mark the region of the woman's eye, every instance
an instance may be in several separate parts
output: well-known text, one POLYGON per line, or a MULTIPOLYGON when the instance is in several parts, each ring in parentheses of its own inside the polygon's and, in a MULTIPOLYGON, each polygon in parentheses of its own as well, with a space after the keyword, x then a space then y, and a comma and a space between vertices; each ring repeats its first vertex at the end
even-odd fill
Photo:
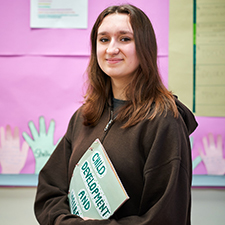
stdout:
POLYGON ((102 38, 101 37, 100 42, 106 43, 105 42, 109 41, 109 39, 107 38, 102 38))
POLYGON ((127 42, 131 40, 131 38, 127 37, 123 37, 125 38, 121 38, 122 43, 123 42, 127 42))

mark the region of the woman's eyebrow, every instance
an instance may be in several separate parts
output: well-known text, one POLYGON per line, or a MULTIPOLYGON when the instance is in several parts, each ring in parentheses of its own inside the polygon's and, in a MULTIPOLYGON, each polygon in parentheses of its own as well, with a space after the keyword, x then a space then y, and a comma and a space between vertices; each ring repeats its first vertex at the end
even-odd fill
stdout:
MULTIPOLYGON (((126 30, 120 30, 122 31, 118 31, 117 33, 122 34, 128 34, 133 35, 133 32, 126 30)), ((103 31, 101 32, 99 32, 98 35, 106 35, 110 33, 111 32, 103 31)))
POLYGON ((103 32, 105 31, 99 33, 96 35, 105 35, 109 33, 107 32, 103 32))

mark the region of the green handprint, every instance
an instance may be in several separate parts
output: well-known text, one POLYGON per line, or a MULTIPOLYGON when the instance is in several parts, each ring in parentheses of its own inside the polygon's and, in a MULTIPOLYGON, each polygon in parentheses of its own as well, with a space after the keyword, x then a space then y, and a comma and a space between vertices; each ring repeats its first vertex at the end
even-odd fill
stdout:
POLYGON ((47 161, 50 156, 58 143, 54 146, 54 139, 55 121, 53 120, 50 121, 48 132, 46 130, 45 121, 44 117, 41 116, 39 119, 39 134, 33 122, 31 121, 28 123, 33 139, 25 132, 23 132, 23 136, 25 140, 28 144, 32 150, 35 158, 36 163, 35 166, 35 173, 38 174, 47 161))
MULTIPOLYGON (((193 170, 201 163, 202 159, 200 156, 198 156, 193 160, 192 161, 192 170, 193 170)), ((193 137, 190 137, 191 148, 193 151, 193 137)))

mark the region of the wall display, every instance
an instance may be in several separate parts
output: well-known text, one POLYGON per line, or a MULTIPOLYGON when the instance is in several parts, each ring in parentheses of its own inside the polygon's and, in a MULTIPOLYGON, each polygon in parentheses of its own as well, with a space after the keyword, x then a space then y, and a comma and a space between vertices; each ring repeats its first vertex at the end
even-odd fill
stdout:
MULTIPOLYGON (((31 28, 29 24, 33 12, 30 13, 30 6, 29 1, 23 0, 16 1, 11 0, 3 2, 0 8, 0 13, 6 19, 0 21, 0 66, 0 109, 1 113, 0 122, 0 185, 21 186, 33 186, 37 184, 37 179, 38 173, 66 131, 69 120, 73 113, 82 103, 85 86, 85 73, 88 63, 90 51, 90 44, 89 37, 93 23, 101 11, 108 6, 114 4, 121 4, 121 1, 88 1, 88 17, 86 29, 75 29, 67 28, 63 29, 51 28, 31 28)), ((151 19, 155 29, 159 47, 159 66, 165 83, 167 84, 168 58, 168 36, 169 0, 163 0, 163 4, 159 4, 158 0, 151 1, 143 0, 137 2, 133 0, 129 2, 142 8, 151 19)), ((53 0, 49 1, 39 1, 35 2, 43 6, 48 3, 48 7, 56 8, 55 2, 61 2, 53 0)))
POLYGON ((221 0, 195 0, 186 4, 186 14, 182 16, 181 13, 184 6, 182 3, 176 0, 170 1, 170 17, 169 72, 169 86, 195 114, 199 125, 191 138, 192 147, 193 169, 194 176, 193 181, 193 186, 225 186, 225 97, 225 68, 224 66, 225 56, 223 52, 225 36, 224 28, 225 22, 223 15, 225 11, 225 3, 221 0), (177 20, 178 16, 182 20, 177 20))
POLYGON ((69 0, 65 1, 59 0, 30 0, 30 26, 33 28, 75 28, 86 29, 87 27, 88 2, 88 0, 69 0))
MULTIPOLYGON (((86 29, 64 28, 30 28, 30 1, 22 0, 15 1, 9 0, 1 4, 0 13, 5 19, 0 21, 0 97, 0 185, 19 186, 36 186, 39 172, 66 131, 70 118, 76 109, 82 104, 85 87, 86 73, 90 51, 90 44, 89 37, 93 23, 100 12, 109 5, 124 3, 123 1, 113 0, 106 1, 96 0, 88 0, 88 16, 86 29)), ((140 8, 149 16, 155 30, 158 44, 158 57, 159 69, 164 83, 170 89, 192 110, 193 101, 193 4, 188 3, 182 4, 177 0, 143 0, 137 1, 131 0, 128 2, 140 8), (171 84, 171 74, 176 77, 177 87, 171 84), (173 21, 183 24, 179 27, 174 26, 173 21), (185 10, 180 10, 179 6, 185 7, 185 10), (184 82, 185 78, 189 78, 184 82)), ((225 117, 210 117, 196 116, 199 126, 191 137, 194 177, 192 186, 225 186, 224 172, 225 146, 225 117)), ((48 1, 35 1, 44 3, 48 1)))

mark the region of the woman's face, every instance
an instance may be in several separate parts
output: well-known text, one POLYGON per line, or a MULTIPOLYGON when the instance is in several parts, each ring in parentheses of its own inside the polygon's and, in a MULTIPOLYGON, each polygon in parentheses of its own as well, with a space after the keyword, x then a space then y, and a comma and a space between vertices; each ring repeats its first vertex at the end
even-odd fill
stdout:
POLYGON ((126 86, 137 69, 139 65, 139 61, 137 57, 134 38, 133 31, 130 22, 129 16, 126 14, 115 14, 117 13, 108 15, 104 18, 98 30, 97 41, 97 57, 98 63, 100 67, 107 75, 111 77, 112 81, 116 82, 120 82, 126 86))

